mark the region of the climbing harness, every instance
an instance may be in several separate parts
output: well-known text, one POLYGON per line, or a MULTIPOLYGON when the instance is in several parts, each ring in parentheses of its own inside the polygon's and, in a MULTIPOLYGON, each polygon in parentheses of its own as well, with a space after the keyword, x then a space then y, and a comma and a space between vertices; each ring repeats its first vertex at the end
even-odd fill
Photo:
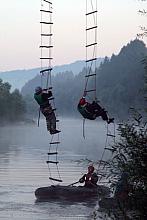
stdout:
MULTIPOLYGON (((52 68, 53 70, 51 61, 53 60, 52 53, 52 47, 53 49, 52 40, 52 35, 53 37, 52 28, 53 23, 52 20, 52 15, 53 11, 52 2, 47 0, 41 0, 41 11, 40 9, 41 15, 41 22, 40 20, 41 28, 41 46, 40 44, 41 53, 40 57, 41 63, 41 68, 40 72, 41 78, 41 87, 47 89, 52 90, 52 68)), ((51 136, 51 140, 49 144, 49 150, 47 154, 48 156, 46 163, 48 164, 49 176, 49 178, 52 182, 54 185, 54 182, 62 182, 58 166, 59 161, 58 160, 58 149, 60 142, 60 138, 59 133, 51 136)), ((56 111, 54 97, 52 97, 48 99, 50 102, 54 112, 56 111)), ((57 114, 55 114, 56 116, 56 125, 59 121, 57 118, 57 114)))

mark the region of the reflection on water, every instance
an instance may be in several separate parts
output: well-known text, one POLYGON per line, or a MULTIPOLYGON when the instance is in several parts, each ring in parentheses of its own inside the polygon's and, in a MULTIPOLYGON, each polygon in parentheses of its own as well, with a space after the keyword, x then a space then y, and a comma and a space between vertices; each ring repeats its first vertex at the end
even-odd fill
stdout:
MULTIPOLYGON (((0 219, 5 220, 33 220, 31 219, 38 220, 79 219, 85 220, 86 219, 91 219, 91 214, 96 204, 96 201, 90 202, 86 201, 77 203, 64 201, 65 202, 54 201, 39 203, 35 203, 36 200, 34 194, 35 189, 42 186, 50 185, 48 177, 48 169, 46 164, 48 147, 50 140, 50 136, 46 130, 46 126, 43 120, 40 127, 34 126, 27 126, 21 125, 5 127, 0 129, 0 219)), ((75 162, 76 160, 83 159, 89 156, 91 158, 96 159, 100 158, 104 146, 106 129, 104 124, 100 124, 100 122, 94 123, 87 123, 86 128, 86 139, 84 140, 82 136, 82 120, 64 119, 62 122, 62 126, 61 143, 59 155, 60 167, 61 175, 64 181, 63 185, 67 185, 78 180, 86 171, 86 167, 75 162)))

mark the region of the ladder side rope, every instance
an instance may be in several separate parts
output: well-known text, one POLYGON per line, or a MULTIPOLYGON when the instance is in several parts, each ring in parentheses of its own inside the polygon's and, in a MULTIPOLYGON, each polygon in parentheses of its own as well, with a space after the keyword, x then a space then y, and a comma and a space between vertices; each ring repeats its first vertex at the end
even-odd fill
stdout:
POLYGON ((85 140, 85 122, 86 122, 85 118, 83 118, 83 137, 85 140))
MULTIPOLYGON (((41 47, 40 45, 41 51, 41 59, 40 57, 41 63, 41 72, 40 70, 41 76, 41 86, 47 88, 45 89, 51 88, 52 90, 52 78, 51 73, 52 69, 51 65, 52 55, 52 23, 53 25, 52 18, 52 2, 41 0, 41 26, 41 47), (44 17, 43 17, 44 14, 48 14, 50 16, 44 17), (47 56, 43 57, 43 53, 44 51, 47 56), (49 9, 45 10, 47 6, 48 4, 48 8, 49 9), (43 60, 45 60, 45 67, 44 65, 43 60), (47 21, 47 23, 45 19, 49 20, 47 21), (44 39, 45 37, 45 41, 44 39)), ((46 161, 48 165, 49 174, 49 178, 52 183, 54 184, 55 181, 62 182, 59 170, 58 163, 58 149, 60 141, 59 140, 59 134, 55 134, 57 135, 52 135, 51 138, 48 151, 48 160, 46 161), (53 175, 55 175, 55 172, 52 172, 51 169, 50 164, 52 164, 56 165, 56 178, 53 178, 53 175)), ((56 109, 55 104, 54 97, 52 101, 51 99, 50 101, 52 104, 53 109, 56 109)), ((56 124, 57 122, 58 121, 56 117, 56 124)), ((57 114, 55 114, 56 116, 57 118, 57 114)))
MULTIPOLYGON (((52 174, 49 164, 48 165, 49 177, 53 176, 52 175, 52 174)), ((48 152, 51 153, 51 145, 49 145, 49 149, 48 152)), ((53 135, 51 138, 51 143, 53 140, 53 135)), ((50 160, 50 157, 48 153, 48 160, 50 160)), ((54 183, 51 179, 52 184, 54 184, 54 183)))
MULTIPOLYGON (((54 138, 54 136, 52 136, 50 145, 49 146, 48 160, 49 162, 52 155, 53 153, 55 155, 55 159, 57 172, 58 176, 57 174, 59 181, 60 179, 60 183, 62 181, 61 178, 59 169, 58 164, 58 155, 57 157, 58 153, 58 149, 59 143, 58 145, 59 141, 59 135, 58 133, 57 143, 54 148, 55 149, 52 149, 53 147, 51 143, 53 142, 54 138)), ((52 176, 51 168, 50 167, 50 163, 48 163, 49 177, 52 183, 54 184, 53 178, 54 179, 52 176)))
MULTIPOLYGON (((86 95, 86 91, 88 86, 89 77, 90 73, 92 73, 93 70, 92 69, 94 58, 95 60, 95 66, 94 71, 96 74, 96 56, 97 46, 96 48, 97 42, 97 28, 95 30, 94 37, 96 45, 94 45, 92 58, 91 60, 90 67, 88 67, 87 61, 86 64, 86 77, 87 75, 85 83, 84 94, 83 93, 84 97, 86 95)), ((88 46, 87 48, 88 42, 88 29, 87 31, 88 27, 88 0, 86 0, 86 31, 87 29, 86 34, 86 62, 88 59, 88 46)), ((96 2, 96 10, 95 8, 96 15, 93 14, 93 21, 95 26, 97 27, 97 1, 96 2)), ((94 89, 93 89, 95 94, 94 95, 94 99, 97 100, 96 95, 96 76, 95 74, 94 85, 94 89)), ((91 0, 91 6, 93 12, 94 10, 93 1, 91 0)), ((93 44, 90 45, 93 46, 93 44)))
MULTIPOLYGON (((42 17, 43 17, 41 12, 41 33, 43 32, 43 23, 42 25, 43 18, 42 17)), ((40 73, 41 77, 41 87, 43 87, 43 74, 40 73)), ((41 64, 40 62, 41 67, 41 70, 43 70, 43 61, 41 58, 40 60, 41 64)), ((41 51, 40 57, 43 57, 43 51, 42 47, 41 47, 40 51, 41 51)), ((43 39, 41 34, 41 38, 40 40, 41 46, 43 44, 43 39)), ((42 0, 41 1, 41 11, 43 8, 43 4, 42 0)))
MULTIPOLYGON (((88 62, 86 62, 86 79, 85 83, 84 94, 83 95, 88 97, 89 99, 91 98, 89 94, 86 94, 87 89, 89 82, 89 75, 93 73, 95 73, 95 74, 91 75, 94 76, 94 86, 92 92, 94 91, 94 99, 91 99, 97 101, 96 81, 96 72, 97 62, 96 64, 97 58, 97 26, 98 28, 97 21, 98 11, 97 8, 97 0, 86 0, 86 60, 91 61, 90 66, 88 66, 88 62), (90 44, 88 44, 88 31, 92 31, 93 28, 94 30, 94 38, 95 42, 90 42, 90 44), (88 50, 90 46, 93 46, 92 58, 89 60, 88 59, 88 50), (88 19, 91 14, 93 17, 93 26, 87 26, 91 24, 88 23, 89 20, 88 19), (91 7, 91 12, 90 12, 88 7, 88 3, 89 3, 89 7, 91 7), (94 70, 93 68, 94 65, 94 70)), ((106 134, 106 138, 103 152, 99 161, 97 170, 97 174, 99 174, 100 169, 105 169, 106 173, 107 172, 107 168, 106 165, 103 160, 107 149, 109 144, 109 140, 113 140, 114 144, 115 142, 115 122, 113 125, 113 134, 111 134, 108 124, 107 125, 106 134)), ((85 139, 85 133, 84 129, 85 119, 83 122, 83 136, 85 139)), ((101 177, 99 180, 103 177, 101 175, 101 177)))
MULTIPOLYGON (((108 167, 106 166, 107 164, 106 165, 105 160, 103 164, 103 159, 105 155, 106 150, 108 150, 108 146, 110 146, 109 144, 109 140, 113 140, 113 143, 115 143, 115 123, 113 123, 113 135, 109 129, 109 125, 107 123, 107 130, 105 144, 104 149, 102 153, 101 157, 98 164, 97 173, 98 175, 102 175, 101 176, 98 181, 100 182, 103 177, 107 177, 106 176, 108 170, 108 167), (100 174, 100 169, 104 171, 102 172, 105 174, 100 174)), ((109 181, 106 183, 110 183, 110 181, 109 181)))
MULTIPOLYGON (((88 42, 88 25, 89 17, 87 17, 92 15, 88 15, 88 14, 90 10, 88 7, 88 2, 89 0, 86 0, 86 61, 88 60, 88 55, 89 45, 93 47, 92 55, 90 63, 90 66, 88 66, 88 62, 86 62, 86 67, 85 84, 83 95, 83 96, 87 96, 91 101, 91 99, 97 101, 96 80, 96 73, 97 55, 97 28, 95 29, 94 36, 95 42, 90 42, 90 45, 88 42), (91 73, 94 73, 92 77, 93 78, 94 76, 94 85, 92 91, 93 92, 94 90, 94 96, 93 98, 88 95, 87 92, 86 93, 89 83, 89 78, 91 73), (92 68, 94 65, 94 71, 92 68)), ((94 26, 98 27, 97 26, 97 0, 96 1, 95 9, 96 15, 93 14, 93 20, 94 26)), ((83 136, 85 140, 85 119, 83 119, 83 136)), ((94 11, 94 7, 93 2, 94 1, 90 0, 91 5, 92 11, 94 11)), ((91 25, 92 27, 92 24, 91 25)))

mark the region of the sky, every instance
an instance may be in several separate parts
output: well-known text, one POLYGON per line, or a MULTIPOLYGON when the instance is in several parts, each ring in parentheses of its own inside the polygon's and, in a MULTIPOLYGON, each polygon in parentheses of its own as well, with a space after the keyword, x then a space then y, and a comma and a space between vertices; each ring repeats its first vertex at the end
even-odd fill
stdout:
MULTIPOLYGON (((40 43, 40 16, 41 0, 8 0, 6 1, 0 0, 0 72, 19 69, 28 69, 40 67, 40 51, 39 47, 40 43)), ((139 26, 145 26, 147 23, 147 16, 141 16, 138 12, 138 10, 147 8, 147 2, 143 2, 138 0, 97 0, 98 10, 98 51, 97 56, 102 57, 106 56, 110 57, 113 53, 118 54, 121 48, 132 40, 134 40, 140 31, 139 26)), ((85 14, 86 8, 86 0, 52 0, 53 6, 53 31, 54 35, 53 40, 53 60, 52 65, 59 65, 71 63, 77 60, 84 60, 86 55, 85 42, 86 37, 85 28, 85 22, 86 18, 85 14)), ((145 38, 144 40, 145 44, 147 41, 145 38)))

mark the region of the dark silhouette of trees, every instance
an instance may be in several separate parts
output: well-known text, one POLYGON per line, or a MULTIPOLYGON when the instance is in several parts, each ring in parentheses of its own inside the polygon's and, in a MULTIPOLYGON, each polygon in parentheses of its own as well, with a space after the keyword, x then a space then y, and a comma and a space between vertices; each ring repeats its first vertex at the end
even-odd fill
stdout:
POLYGON ((119 201, 123 204, 123 214, 129 210, 134 210, 135 215, 133 219, 141 219, 145 220, 147 216, 147 211, 146 213, 147 207, 147 162, 146 158, 147 154, 147 124, 144 120, 141 114, 134 110, 133 111, 133 119, 125 123, 119 125, 118 130, 120 137, 112 147, 111 145, 108 149, 112 152, 112 158, 107 162, 107 166, 110 170, 109 177, 113 183, 113 188, 117 183, 117 181, 123 173, 127 174, 128 188, 129 195, 126 199, 125 203, 123 203, 123 199, 119 201))
POLYGON ((10 92, 11 86, 9 83, 3 83, 1 79, 0 80, 0 116, 1 122, 6 121, 15 121, 20 120, 24 117, 25 111, 25 103, 22 96, 19 91, 19 90, 15 89, 12 93, 10 92))

